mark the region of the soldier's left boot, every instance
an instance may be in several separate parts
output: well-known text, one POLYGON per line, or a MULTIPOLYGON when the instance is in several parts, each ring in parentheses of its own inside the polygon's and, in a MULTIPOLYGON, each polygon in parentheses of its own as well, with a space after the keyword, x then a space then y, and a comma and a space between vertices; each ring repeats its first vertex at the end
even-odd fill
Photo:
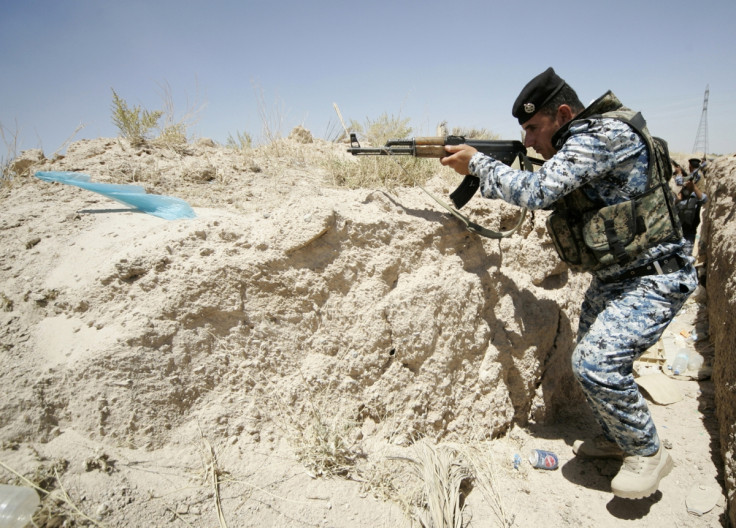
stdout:
POLYGON ((641 499, 649 496, 656 492, 660 482, 672 469, 674 465, 672 458, 662 446, 654 456, 626 455, 619 473, 615 476, 611 483, 612 492, 618 497, 630 499, 641 499))

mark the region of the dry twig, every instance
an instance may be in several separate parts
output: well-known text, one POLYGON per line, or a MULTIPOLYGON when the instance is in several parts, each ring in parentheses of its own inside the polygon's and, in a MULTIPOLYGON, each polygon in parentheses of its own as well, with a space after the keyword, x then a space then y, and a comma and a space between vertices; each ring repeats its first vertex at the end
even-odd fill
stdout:
POLYGON ((220 471, 217 464, 217 460, 215 451, 211 444, 204 435, 200 428, 200 434, 207 450, 207 452, 210 458, 209 465, 210 475, 214 493, 215 505, 218 516, 219 524, 221 528, 227 528, 227 523, 222 508, 220 493, 220 471))

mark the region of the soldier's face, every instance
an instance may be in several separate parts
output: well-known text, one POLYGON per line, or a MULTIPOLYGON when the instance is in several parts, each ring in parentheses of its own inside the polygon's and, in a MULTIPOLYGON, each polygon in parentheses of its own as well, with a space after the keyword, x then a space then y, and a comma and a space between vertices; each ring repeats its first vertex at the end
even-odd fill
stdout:
POLYGON ((554 134, 564 123, 558 123, 559 120, 557 116, 553 117, 540 112, 535 115, 524 124, 523 128, 525 132, 524 145, 532 148, 536 151, 546 160, 551 158, 556 152, 552 144, 551 139, 554 134))

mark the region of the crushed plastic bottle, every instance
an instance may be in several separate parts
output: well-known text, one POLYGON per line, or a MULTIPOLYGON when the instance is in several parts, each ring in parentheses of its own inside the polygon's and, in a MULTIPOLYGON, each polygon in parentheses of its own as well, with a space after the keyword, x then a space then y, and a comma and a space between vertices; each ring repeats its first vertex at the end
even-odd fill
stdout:
POLYGON ((701 369, 704 363, 704 359, 702 355, 696 352, 694 352, 689 355, 688 366, 688 370, 693 371, 697 371, 701 369))
POLYGON ((39 497, 35 490, 29 487, 15 486, 0 484, 0 527, 7 528, 23 528, 30 524, 32 519, 33 514, 40 503, 39 497))
POLYGON ((678 350, 678 351, 672 364, 672 370, 673 374, 678 375, 684 374, 684 372, 688 369, 689 357, 689 352, 687 348, 682 348, 678 350))

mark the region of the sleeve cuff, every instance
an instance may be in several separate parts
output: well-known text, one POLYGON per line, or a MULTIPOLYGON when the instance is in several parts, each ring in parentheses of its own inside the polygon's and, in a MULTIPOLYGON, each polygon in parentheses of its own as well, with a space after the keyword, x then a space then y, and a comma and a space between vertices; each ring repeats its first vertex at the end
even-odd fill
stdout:
POLYGON ((478 152, 473 155, 469 162, 468 168, 471 175, 477 176, 476 170, 479 162, 485 156, 482 152, 478 152))

